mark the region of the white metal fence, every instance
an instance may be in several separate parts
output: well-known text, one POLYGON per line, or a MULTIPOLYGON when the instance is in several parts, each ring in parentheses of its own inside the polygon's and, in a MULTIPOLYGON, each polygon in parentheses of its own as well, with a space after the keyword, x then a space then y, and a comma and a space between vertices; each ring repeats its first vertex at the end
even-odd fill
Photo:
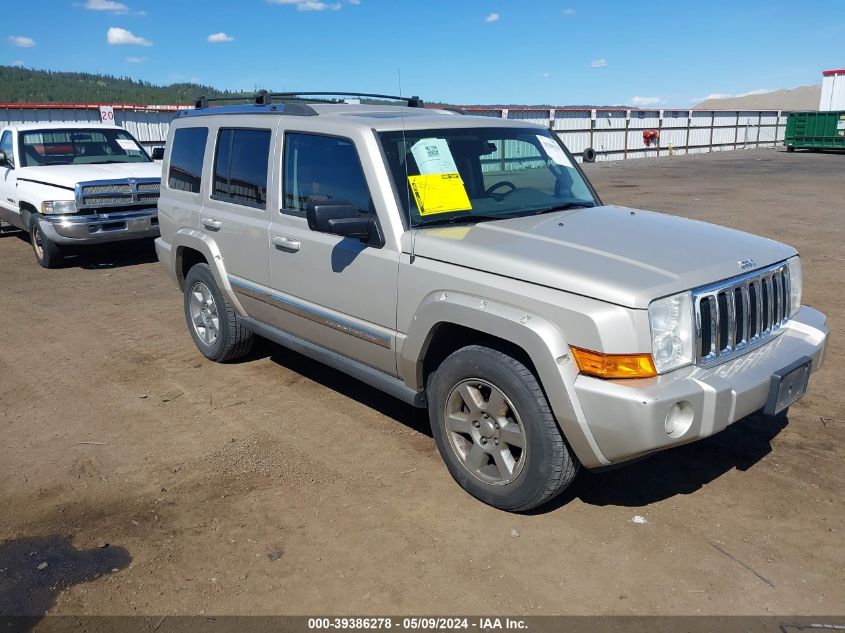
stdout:
MULTIPOLYGON (((597 160, 617 160, 646 157, 689 154, 760 147, 771 147, 783 142, 787 113, 780 111, 728 111, 672 110, 545 108, 509 108, 465 107, 466 111, 471 114, 534 122, 548 127, 555 132, 579 161, 588 147, 595 151, 597 160), (657 142, 647 147, 642 135, 645 130, 656 130, 660 133, 657 142)), ((113 109, 115 122, 128 130, 147 147, 162 146, 166 140, 169 124, 180 108, 175 106, 114 105, 113 109)), ((0 104, 0 126, 15 123, 62 121, 73 122, 96 122, 101 120, 101 106, 96 104, 0 104)))
POLYGON ((467 107, 466 111, 472 114, 532 122, 547 126, 555 132, 579 161, 588 147, 595 151, 596 160, 619 160, 636 158, 703 153, 746 148, 771 147, 783 142, 786 123, 786 112, 769 110, 757 111, 600 109, 495 108, 467 107), (657 130, 659 135, 657 142, 647 146, 642 133, 649 130, 657 130))

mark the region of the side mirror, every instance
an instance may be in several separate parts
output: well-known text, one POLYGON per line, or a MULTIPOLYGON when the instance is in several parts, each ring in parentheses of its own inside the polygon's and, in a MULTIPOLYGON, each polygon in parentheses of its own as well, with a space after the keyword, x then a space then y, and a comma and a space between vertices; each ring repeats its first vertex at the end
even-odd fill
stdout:
POLYGON ((152 160, 163 160, 165 153, 165 147, 154 147, 152 151, 152 160))
POLYGON ((307 202, 306 211, 306 216, 309 228, 314 231, 328 233, 368 241, 373 236, 375 224, 371 215, 361 216, 356 207, 348 202, 340 201, 315 200, 307 202))
POLYGON ((0 166, 11 166, 9 158, 4 151, 0 151, 0 166))

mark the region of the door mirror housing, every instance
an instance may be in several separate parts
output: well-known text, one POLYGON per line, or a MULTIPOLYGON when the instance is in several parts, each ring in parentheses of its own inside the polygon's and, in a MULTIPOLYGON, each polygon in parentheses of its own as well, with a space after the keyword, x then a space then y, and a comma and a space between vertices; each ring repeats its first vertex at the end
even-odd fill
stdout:
POLYGON ((341 201, 315 200, 308 202, 306 208, 306 216, 309 228, 314 231, 328 233, 356 239, 369 243, 377 233, 376 225, 371 215, 361 215, 356 207, 349 202, 341 201))
POLYGON ((0 150, 0 166, 10 167, 12 168, 14 167, 10 159, 6 153, 0 150))
POLYGON ((165 147, 154 147, 152 150, 152 160, 163 160, 165 153, 165 147))

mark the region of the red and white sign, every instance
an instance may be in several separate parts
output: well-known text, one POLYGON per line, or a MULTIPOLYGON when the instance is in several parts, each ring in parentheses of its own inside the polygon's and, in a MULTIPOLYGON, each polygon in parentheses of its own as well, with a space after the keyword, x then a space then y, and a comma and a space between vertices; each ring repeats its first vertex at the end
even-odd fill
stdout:
POLYGON ((111 106, 100 105, 99 108, 101 122, 105 124, 110 124, 114 125, 115 123, 114 108, 111 106))

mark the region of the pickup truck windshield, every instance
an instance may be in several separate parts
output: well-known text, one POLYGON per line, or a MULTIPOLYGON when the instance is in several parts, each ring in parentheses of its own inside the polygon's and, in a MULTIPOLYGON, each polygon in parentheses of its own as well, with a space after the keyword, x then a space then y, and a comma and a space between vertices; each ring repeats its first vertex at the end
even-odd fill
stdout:
POLYGON ((35 130, 21 132, 20 147, 21 167, 52 165, 125 163, 134 162, 151 162, 150 158, 145 151, 130 134, 119 128, 101 130, 101 129, 81 129, 35 130))
POLYGON ((399 197, 412 226, 418 227, 450 223, 487 221, 543 213, 567 208, 596 206, 597 201, 591 188, 574 165, 574 161, 550 131, 540 129, 491 127, 479 128, 412 130, 379 133, 388 166, 398 189, 399 197))

